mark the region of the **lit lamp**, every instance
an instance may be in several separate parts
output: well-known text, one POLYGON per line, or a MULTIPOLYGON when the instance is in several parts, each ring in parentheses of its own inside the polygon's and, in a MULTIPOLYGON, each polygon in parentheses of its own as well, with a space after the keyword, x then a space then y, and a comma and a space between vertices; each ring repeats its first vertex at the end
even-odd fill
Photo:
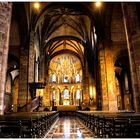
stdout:
POLYGON ((39 96, 43 97, 43 89, 36 89, 37 96, 39 96))
POLYGON ((31 97, 32 100, 36 98, 38 96, 43 96, 43 90, 45 87, 46 83, 40 82, 31 82, 33 83, 29 83, 30 90, 29 88, 31 97))
POLYGON ((72 106, 73 104, 73 94, 74 86, 72 86, 71 89, 71 96, 72 106))
POLYGON ((92 104, 93 98, 93 88, 94 87, 90 86, 90 104, 92 104))
POLYGON ((96 7, 100 7, 101 6, 101 2, 99 1, 98 1, 94 4, 96 4, 96 7))
POLYGON ((77 92, 77 98, 79 101, 79 107, 80 105, 80 95, 81 97, 80 89, 78 89, 77 92))
POLYGON ((40 4, 37 2, 34 3, 34 7, 37 11, 40 7, 40 4))
POLYGON ((39 106, 42 106, 43 94, 43 89, 36 89, 36 96, 39 97, 39 106))

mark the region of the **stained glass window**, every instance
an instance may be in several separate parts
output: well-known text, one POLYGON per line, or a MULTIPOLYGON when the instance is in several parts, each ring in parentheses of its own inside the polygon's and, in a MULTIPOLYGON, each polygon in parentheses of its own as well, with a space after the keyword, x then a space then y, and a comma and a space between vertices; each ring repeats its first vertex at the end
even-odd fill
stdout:
POLYGON ((54 73, 52 76, 52 82, 56 82, 56 75, 54 73))
POLYGON ((52 98, 55 99, 56 99, 56 93, 54 89, 52 93, 52 98))
POLYGON ((76 76, 76 82, 80 82, 80 75, 78 73, 76 76))
POLYGON ((76 92, 76 99, 80 99, 80 91, 79 88, 76 92))
POLYGON ((68 83, 69 82, 68 77, 69 76, 64 76, 64 83, 68 83))
POLYGON ((64 89, 64 99, 69 99, 69 90, 68 89, 64 89))

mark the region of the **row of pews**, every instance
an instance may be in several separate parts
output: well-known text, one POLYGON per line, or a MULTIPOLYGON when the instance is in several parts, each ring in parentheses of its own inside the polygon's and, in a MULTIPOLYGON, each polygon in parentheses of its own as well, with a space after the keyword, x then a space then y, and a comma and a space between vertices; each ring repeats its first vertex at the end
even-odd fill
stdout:
POLYGON ((140 114, 138 114, 131 112, 113 112, 95 111, 77 111, 76 114, 77 117, 92 131, 95 136, 95 137, 100 138, 140 138, 140 114))
POLYGON ((54 112, 26 112, 16 113, 5 115, 0 116, 0 138, 43 138, 55 120, 59 117, 59 113, 56 111, 52 111, 54 112))

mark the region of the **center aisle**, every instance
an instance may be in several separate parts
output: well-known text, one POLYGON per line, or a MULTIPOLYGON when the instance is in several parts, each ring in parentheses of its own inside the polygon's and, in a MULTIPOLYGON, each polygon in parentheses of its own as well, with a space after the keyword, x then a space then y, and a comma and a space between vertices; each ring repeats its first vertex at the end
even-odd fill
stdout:
POLYGON ((59 118, 54 124, 45 136, 44 138, 93 138, 94 136, 90 130, 76 118, 74 117, 61 117, 63 118, 59 118))

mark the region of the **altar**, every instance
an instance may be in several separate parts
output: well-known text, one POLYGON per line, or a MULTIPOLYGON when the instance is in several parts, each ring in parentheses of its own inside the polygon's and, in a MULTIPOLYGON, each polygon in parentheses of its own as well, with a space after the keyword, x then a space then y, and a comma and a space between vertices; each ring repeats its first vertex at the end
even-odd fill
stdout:
POLYGON ((57 111, 59 111, 59 117, 70 116, 75 116, 75 111, 77 110, 77 106, 75 105, 58 105, 57 107, 57 111))
POLYGON ((77 106, 75 105, 58 105, 57 108, 58 111, 76 111, 77 110, 77 106))

